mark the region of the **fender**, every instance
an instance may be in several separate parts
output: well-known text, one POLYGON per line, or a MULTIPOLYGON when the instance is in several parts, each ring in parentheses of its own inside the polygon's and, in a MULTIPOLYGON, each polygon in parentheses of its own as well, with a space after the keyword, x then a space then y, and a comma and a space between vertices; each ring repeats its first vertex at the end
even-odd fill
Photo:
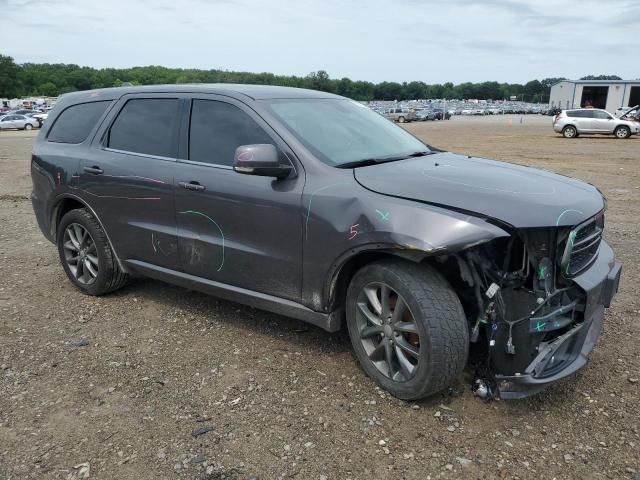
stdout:
POLYGON ((58 195, 53 199, 49 217, 51 233, 55 244, 55 240, 57 236, 57 221, 60 209, 65 199, 71 199, 83 205, 95 217, 106 236, 107 241, 122 272, 129 273, 129 270, 121 260, 109 236, 109 234, 100 218, 91 206, 82 198, 70 192, 65 192, 58 195))
POLYGON ((469 216, 466 221, 472 225, 472 231, 461 236, 460 227, 454 229, 453 225, 459 225, 460 219, 456 218, 457 214, 449 218, 453 226, 442 225, 447 235, 439 235, 439 241, 434 243, 407 235, 397 234, 392 234, 390 239, 383 239, 379 242, 370 242, 358 245, 344 251, 334 259, 328 271, 323 288, 322 298, 330 311, 335 307, 337 298, 342 288, 346 288, 348 280, 354 272, 362 263, 358 259, 369 261, 383 255, 391 255, 418 263, 427 258, 446 253, 455 253, 498 238, 509 236, 507 232, 491 224, 469 216))

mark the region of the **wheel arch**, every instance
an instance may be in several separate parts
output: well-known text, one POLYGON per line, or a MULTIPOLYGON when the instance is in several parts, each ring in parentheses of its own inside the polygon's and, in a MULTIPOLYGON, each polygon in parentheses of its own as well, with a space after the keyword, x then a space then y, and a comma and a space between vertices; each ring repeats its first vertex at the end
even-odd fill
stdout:
POLYGON ((333 311, 342 307, 350 281, 355 273, 367 264, 387 258, 401 259, 418 264, 431 258, 441 252, 431 252, 420 250, 414 250, 399 246, 380 244, 367 245, 349 251, 333 263, 325 281, 324 294, 329 311, 333 311))
POLYGON ((50 229, 51 235, 55 242, 57 241, 58 225, 65 214, 74 209, 84 208, 88 210, 95 218, 104 232, 110 247, 121 271, 128 274, 128 270, 121 260, 115 248, 103 223, 100 218, 91 206, 85 201, 76 195, 69 193, 65 193, 56 199, 51 209, 50 216, 50 229))
POLYGON ((427 263, 442 274, 449 281, 453 280, 439 267, 437 259, 443 256, 457 253, 501 237, 509 237, 510 233, 504 232, 500 236, 499 229, 476 232, 477 236, 469 237, 465 243, 450 241, 439 245, 431 249, 427 249, 422 246, 411 248, 405 243, 373 243, 365 244, 349 249, 333 261, 326 276, 322 293, 322 302, 328 312, 340 310, 344 304, 347 288, 353 276, 359 269, 368 264, 386 258, 399 258, 416 264, 427 263))

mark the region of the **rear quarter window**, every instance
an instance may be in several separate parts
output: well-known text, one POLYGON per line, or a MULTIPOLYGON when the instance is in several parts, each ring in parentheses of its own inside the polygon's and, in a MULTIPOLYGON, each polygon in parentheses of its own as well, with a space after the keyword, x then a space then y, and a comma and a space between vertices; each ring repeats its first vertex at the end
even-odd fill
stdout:
POLYGON ((84 103, 71 106, 64 110, 56 119, 49 132, 47 139, 49 142, 77 144, 84 142, 98 121, 111 103, 111 101, 98 101, 96 102, 84 103))

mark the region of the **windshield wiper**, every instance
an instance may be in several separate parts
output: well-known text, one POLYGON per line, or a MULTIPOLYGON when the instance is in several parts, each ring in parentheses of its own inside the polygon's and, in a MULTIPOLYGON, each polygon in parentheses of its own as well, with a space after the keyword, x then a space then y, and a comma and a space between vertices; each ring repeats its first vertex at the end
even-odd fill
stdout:
POLYGON ((337 165, 336 164, 336 168, 341 168, 345 169, 350 168, 355 168, 391 162, 417 157, 428 155, 434 153, 430 151, 418 151, 407 155, 403 155, 395 157, 391 157, 369 158, 345 163, 337 165))

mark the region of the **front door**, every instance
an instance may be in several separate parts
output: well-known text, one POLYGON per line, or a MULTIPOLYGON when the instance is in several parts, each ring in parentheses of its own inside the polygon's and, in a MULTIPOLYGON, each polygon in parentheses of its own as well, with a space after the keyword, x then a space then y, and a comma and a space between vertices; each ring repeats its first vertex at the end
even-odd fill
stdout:
POLYGON ((595 110, 592 112, 593 116, 593 128, 596 132, 603 133, 612 133, 615 123, 612 116, 606 112, 601 110, 595 110))
POLYGON ((292 163, 293 155, 289 149, 258 115, 242 103, 224 97, 204 96, 192 99, 184 130, 187 131, 176 171, 176 216, 178 228, 178 245, 182 272, 230 285, 292 300, 299 300, 301 292, 302 237, 301 195, 304 182, 304 171, 296 164, 296 174, 285 180, 241 174, 232 169, 235 150, 240 145, 272 143, 280 151, 281 161, 292 163))
POLYGON ((80 194, 86 198, 102 222, 121 260, 134 260, 173 269, 178 268, 176 227, 174 213, 174 171, 176 163, 181 108, 184 100, 150 95, 132 95, 121 100, 105 122, 109 127, 94 140, 94 148, 90 149, 81 163, 77 187, 80 194))
POLYGON ((0 119, 0 129, 9 129, 16 128, 15 120, 16 116, 14 115, 7 115, 1 118, 0 119))

